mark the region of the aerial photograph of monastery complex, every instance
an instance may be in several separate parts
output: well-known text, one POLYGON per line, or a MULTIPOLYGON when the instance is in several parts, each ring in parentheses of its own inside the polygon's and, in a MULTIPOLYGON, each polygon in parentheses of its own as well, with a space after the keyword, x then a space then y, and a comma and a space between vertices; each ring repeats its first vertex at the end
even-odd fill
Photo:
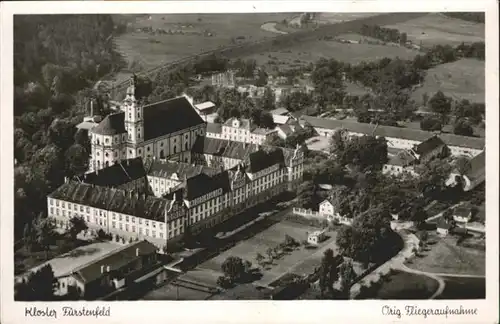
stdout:
POLYGON ((14 294, 17 301, 122 300, 308 300, 485 299, 485 267, 485 16, 481 12, 384 13, 305 13, 199 14, 124 14, 14 15, 14 294))

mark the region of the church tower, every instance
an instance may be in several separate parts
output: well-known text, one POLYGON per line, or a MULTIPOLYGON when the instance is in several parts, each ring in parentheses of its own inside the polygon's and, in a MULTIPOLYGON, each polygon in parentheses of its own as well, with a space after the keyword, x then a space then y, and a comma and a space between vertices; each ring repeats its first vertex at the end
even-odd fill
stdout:
POLYGON ((135 89, 136 77, 135 75, 131 78, 129 87, 127 89, 126 97, 123 103, 123 110, 125 113, 125 127, 128 134, 127 143, 137 144, 142 143, 144 139, 143 114, 143 107, 140 105, 135 97, 135 89))

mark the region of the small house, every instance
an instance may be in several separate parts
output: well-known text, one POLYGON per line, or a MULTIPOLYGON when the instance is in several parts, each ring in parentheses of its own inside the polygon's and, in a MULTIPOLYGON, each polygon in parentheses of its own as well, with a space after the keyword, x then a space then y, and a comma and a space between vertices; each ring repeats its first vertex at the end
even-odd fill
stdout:
POLYGON ((312 245, 316 245, 320 243, 325 240, 326 237, 325 232, 327 231, 323 230, 321 231, 316 231, 308 235, 307 242, 312 245))
POLYGON ((472 217, 472 213, 471 209, 465 206, 459 206, 453 210, 453 218, 455 222, 460 223, 466 223, 470 221, 472 217))
POLYGON ((435 135, 420 143, 414 146, 413 151, 414 155, 419 159, 420 163, 425 163, 435 158, 444 158, 450 155, 450 151, 447 146, 439 136, 435 135))
POLYGON ((447 221, 442 218, 441 218, 437 225, 437 233, 443 236, 447 236, 451 228, 451 224, 447 221))

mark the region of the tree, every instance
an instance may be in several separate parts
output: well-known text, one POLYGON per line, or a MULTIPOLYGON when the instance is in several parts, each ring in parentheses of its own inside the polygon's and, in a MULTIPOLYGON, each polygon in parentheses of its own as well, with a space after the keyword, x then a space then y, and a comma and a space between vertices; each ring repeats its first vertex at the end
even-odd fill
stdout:
POLYGON ((50 264, 47 264, 41 268, 31 273, 25 281, 19 284, 16 284, 15 291, 15 300, 24 301, 53 301, 55 288, 57 281, 54 276, 54 273, 50 264))
POLYGON ((354 137, 350 139, 341 155, 340 155, 339 159, 342 165, 352 164, 359 167, 362 170, 369 169, 380 170, 387 161, 387 143, 384 137, 377 138, 373 136, 362 136, 360 137, 354 137))
POLYGON ((449 97, 445 96, 443 92, 439 91, 436 93, 430 98, 429 103, 431 110, 441 115, 442 121, 445 121, 448 117, 451 111, 451 103, 452 99, 449 97))
POLYGON ((356 276, 351 260, 346 260, 340 265, 339 269, 341 280, 341 289, 345 297, 349 298, 349 292, 353 282, 355 280, 356 276))
POLYGON ((275 109, 275 102, 276 100, 274 92, 270 87, 266 87, 264 91, 264 92, 263 96, 260 101, 260 106, 262 109, 267 111, 275 109))
POLYGON ((420 123, 420 128, 425 131, 440 131, 442 128, 442 123, 440 119, 433 117, 427 117, 427 116, 423 118, 420 123))
POLYGON ((225 276, 221 276, 217 278, 217 280, 216 284, 222 288, 227 289, 227 288, 231 288, 233 284, 233 280, 229 277, 225 276))
POLYGON ((245 267, 242 259, 238 257, 229 256, 223 263, 222 262, 221 268, 224 274, 229 278, 234 281, 237 281, 244 275, 245 271, 245 267))
POLYGON ((66 166, 65 168, 67 176, 71 177, 75 175, 81 175, 85 173, 88 169, 89 159, 89 152, 82 145, 78 144, 74 144, 70 147, 69 147, 65 154, 65 160, 66 166))
POLYGON ((266 251, 266 253, 268 257, 270 263, 272 263, 274 259, 273 254, 274 251, 273 250, 270 246, 266 251))
POLYGON ((86 222, 83 217, 73 216, 69 221, 70 228, 69 229, 69 233, 72 239, 75 240, 77 236, 80 232, 85 231, 88 229, 86 222))
POLYGON ((344 129, 340 129, 336 131, 335 131, 329 140, 329 148, 330 154, 335 155, 333 156, 338 156, 343 153, 344 150, 349 140, 348 134, 346 130, 344 129))
POLYGON ((261 253, 257 253, 256 257, 255 258, 256 262, 261 266, 262 266, 262 263, 265 258, 264 257, 261 253))
POLYGON ((266 86, 268 81, 268 76, 266 72, 262 69, 260 69, 258 73, 258 76, 256 81, 255 82, 255 86, 259 87, 266 86))
POLYGON ((286 246, 293 247, 298 245, 298 243, 294 238, 287 234, 285 236, 285 240, 284 242, 286 246))
POLYGON ((333 292, 333 286, 334 282, 338 279, 338 258, 335 258, 334 253, 332 249, 327 249, 324 253, 321 261, 319 283, 321 295, 324 296, 325 291, 333 292))
POLYGON ((260 118, 260 125, 261 127, 269 129, 273 129, 275 126, 275 124, 272 115, 267 111, 263 111, 260 118))
POLYGON ((39 246, 45 251, 45 259, 48 259, 48 253, 50 250, 50 246, 53 242, 55 235, 55 226, 53 222, 50 218, 41 218, 40 214, 36 223, 36 241, 39 246))
POLYGON ((463 119, 460 119, 455 123, 453 132, 457 135, 468 136, 473 136, 474 132, 474 131, 470 123, 467 121, 463 119))

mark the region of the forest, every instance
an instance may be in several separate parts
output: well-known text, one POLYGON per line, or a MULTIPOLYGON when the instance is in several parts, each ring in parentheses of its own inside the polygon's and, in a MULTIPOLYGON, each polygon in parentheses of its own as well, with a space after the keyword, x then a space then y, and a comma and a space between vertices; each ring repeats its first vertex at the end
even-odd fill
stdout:
POLYGON ((95 82, 103 77, 120 69, 123 65, 123 60, 114 47, 115 26, 110 15, 32 15, 14 17, 14 104, 15 128, 14 132, 15 182, 15 237, 18 241, 23 234, 31 231, 31 227, 38 226, 35 221, 46 214, 46 195, 63 183, 64 177, 80 173, 87 168, 90 145, 87 135, 80 131, 76 132, 76 124, 81 122, 88 106, 88 98, 95 98, 95 108, 104 114, 103 100, 92 88, 95 82))

